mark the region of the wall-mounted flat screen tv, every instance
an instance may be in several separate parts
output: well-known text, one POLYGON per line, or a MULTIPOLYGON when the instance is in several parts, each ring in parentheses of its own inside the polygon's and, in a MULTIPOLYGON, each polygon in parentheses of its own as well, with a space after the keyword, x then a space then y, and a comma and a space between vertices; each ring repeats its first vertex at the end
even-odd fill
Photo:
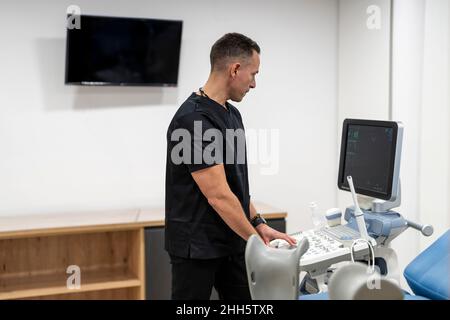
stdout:
POLYGON ((79 28, 67 28, 65 83, 77 85, 160 86, 176 86, 178 82, 178 76, 182 30, 182 21, 135 18, 111 17, 84 15, 75 17, 80 19, 79 28))

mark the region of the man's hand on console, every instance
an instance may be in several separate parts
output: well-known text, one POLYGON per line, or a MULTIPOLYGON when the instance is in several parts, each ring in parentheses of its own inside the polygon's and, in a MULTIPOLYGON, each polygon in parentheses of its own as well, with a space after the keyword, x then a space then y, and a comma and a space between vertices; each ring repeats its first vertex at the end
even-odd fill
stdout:
POLYGON ((269 245, 270 240, 278 239, 282 239, 288 242, 292 246, 296 245, 296 240, 285 233, 280 232, 272 228, 266 224, 262 223, 255 228, 258 233, 266 245, 269 245))

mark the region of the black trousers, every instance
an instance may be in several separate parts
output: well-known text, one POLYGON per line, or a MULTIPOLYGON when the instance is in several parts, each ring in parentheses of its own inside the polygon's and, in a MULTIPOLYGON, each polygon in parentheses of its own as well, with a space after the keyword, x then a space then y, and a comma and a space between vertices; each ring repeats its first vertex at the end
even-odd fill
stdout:
POLYGON ((251 300, 248 284, 244 254, 224 257, 213 259, 197 259, 183 258, 171 255, 172 275, 172 300, 209 300, 212 292, 212 288, 215 287, 221 300, 251 300))

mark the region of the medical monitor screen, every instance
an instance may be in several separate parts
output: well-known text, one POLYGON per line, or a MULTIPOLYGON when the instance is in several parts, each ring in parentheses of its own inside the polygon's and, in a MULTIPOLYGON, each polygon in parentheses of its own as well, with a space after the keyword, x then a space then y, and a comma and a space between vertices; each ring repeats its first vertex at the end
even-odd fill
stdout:
POLYGON ((397 135, 398 128, 396 122, 362 120, 348 119, 344 121, 342 137, 338 183, 338 188, 349 191, 347 176, 352 176, 356 193, 380 199, 387 200, 391 198, 392 186, 394 172, 397 135))

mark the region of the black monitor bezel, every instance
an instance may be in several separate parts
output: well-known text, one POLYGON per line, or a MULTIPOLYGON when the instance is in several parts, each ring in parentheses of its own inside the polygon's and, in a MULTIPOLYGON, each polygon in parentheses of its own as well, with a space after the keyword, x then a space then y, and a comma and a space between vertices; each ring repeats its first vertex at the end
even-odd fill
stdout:
POLYGON ((341 142, 340 156, 338 178, 338 187, 340 190, 349 191, 348 182, 346 186, 346 177, 344 177, 344 166, 347 143, 348 130, 350 125, 373 126, 377 127, 392 128, 393 130, 393 140, 391 154, 388 184, 386 193, 378 192, 359 188, 355 183, 355 192, 358 194, 384 200, 390 200, 392 197, 393 182, 395 171, 396 150, 398 141, 398 123, 391 121, 370 120, 354 119, 345 119, 343 123, 341 142))

